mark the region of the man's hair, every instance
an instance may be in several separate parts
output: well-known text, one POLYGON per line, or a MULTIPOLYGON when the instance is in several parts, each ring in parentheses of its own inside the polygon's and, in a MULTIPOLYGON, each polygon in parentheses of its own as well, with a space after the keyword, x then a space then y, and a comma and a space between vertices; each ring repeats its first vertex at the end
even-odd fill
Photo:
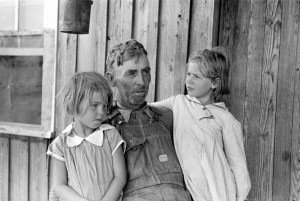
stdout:
POLYGON ((69 115, 73 115, 80 114, 86 111, 88 105, 90 105, 94 93, 97 92, 101 94, 104 102, 107 106, 107 110, 109 110, 112 104, 113 96, 112 91, 108 82, 105 77, 96 72, 78 72, 72 76, 62 90, 59 92, 58 97, 62 100, 64 108, 69 115), (90 104, 81 105, 84 101, 90 104), (81 107, 84 106, 84 108, 81 107))
POLYGON ((118 44, 113 47, 109 52, 106 60, 107 70, 108 72, 112 72, 115 64, 117 66, 123 65, 124 62, 133 58, 136 57, 138 58, 140 55, 144 53, 146 56, 147 54, 147 52, 142 44, 135 40, 131 39, 118 44))
POLYGON ((214 100, 218 102, 222 100, 223 96, 228 95, 230 91, 229 90, 229 69, 230 67, 225 48, 218 46, 220 47, 216 47, 211 50, 206 49, 197 51, 195 52, 189 57, 187 67, 188 67, 190 63, 196 63, 199 65, 199 69, 202 74, 213 81, 217 78, 221 79, 220 80, 219 83, 217 87, 213 92, 214 100))

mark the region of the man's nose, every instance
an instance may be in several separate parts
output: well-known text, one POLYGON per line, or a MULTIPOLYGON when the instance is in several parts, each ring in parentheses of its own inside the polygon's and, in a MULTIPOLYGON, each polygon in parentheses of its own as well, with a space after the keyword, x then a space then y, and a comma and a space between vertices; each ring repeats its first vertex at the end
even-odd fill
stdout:
POLYGON ((136 77, 136 83, 139 85, 144 85, 144 78, 142 72, 139 72, 136 77))

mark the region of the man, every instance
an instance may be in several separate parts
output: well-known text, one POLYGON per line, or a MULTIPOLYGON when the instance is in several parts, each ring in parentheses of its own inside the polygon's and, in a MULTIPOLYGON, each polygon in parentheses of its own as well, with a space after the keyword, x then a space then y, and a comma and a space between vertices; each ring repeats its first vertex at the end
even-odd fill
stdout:
POLYGON ((106 75, 113 89, 115 98, 117 102, 117 108, 113 110, 108 119, 109 123, 116 127, 127 144, 125 155, 127 170, 127 183, 124 189, 124 194, 123 201, 146 201, 150 200, 157 201, 187 201, 191 200, 190 194, 185 190, 182 172, 174 149, 172 137, 172 111, 167 109, 164 110, 148 106, 145 100, 149 89, 149 84, 151 80, 150 67, 146 51, 142 44, 134 40, 129 40, 114 46, 109 53, 106 61, 107 67, 107 71, 106 75))

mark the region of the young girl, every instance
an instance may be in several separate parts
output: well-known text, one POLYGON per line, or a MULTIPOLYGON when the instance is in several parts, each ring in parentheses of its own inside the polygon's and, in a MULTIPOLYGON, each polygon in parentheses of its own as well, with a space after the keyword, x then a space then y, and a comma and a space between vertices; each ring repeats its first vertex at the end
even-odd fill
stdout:
POLYGON ((109 84, 103 76, 95 72, 84 72, 76 74, 72 77, 59 95, 63 101, 64 107, 67 113, 73 116, 74 122, 67 127, 49 146, 47 153, 56 159, 53 160, 54 166, 54 176, 53 187, 56 194, 64 201, 97 201, 104 200, 115 201, 120 199, 121 192, 126 182, 126 173, 122 147, 125 143, 115 128, 107 124, 101 124, 106 118, 107 112, 111 105, 112 99, 112 93, 109 84))
POLYGON ((245 200, 251 187, 250 180, 246 164, 246 160, 243 141, 243 137, 241 125, 228 110, 223 102, 219 102, 223 96, 229 94, 228 80, 229 72, 229 67, 224 50, 220 46, 211 50, 198 51, 190 56, 187 66, 186 79, 186 86, 188 95, 178 95, 162 101, 151 104, 154 106, 167 107, 173 110, 174 120, 174 142, 176 151, 184 173, 186 184, 193 197, 194 201, 241 201, 245 200))

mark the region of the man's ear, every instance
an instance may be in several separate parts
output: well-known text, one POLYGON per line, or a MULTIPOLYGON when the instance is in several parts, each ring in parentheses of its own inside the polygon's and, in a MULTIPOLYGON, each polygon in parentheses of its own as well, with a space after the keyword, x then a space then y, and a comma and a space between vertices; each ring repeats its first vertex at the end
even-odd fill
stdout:
POLYGON ((109 83, 112 87, 115 87, 116 85, 115 76, 113 72, 106 72, 105 76, 107 79, 109 83))

